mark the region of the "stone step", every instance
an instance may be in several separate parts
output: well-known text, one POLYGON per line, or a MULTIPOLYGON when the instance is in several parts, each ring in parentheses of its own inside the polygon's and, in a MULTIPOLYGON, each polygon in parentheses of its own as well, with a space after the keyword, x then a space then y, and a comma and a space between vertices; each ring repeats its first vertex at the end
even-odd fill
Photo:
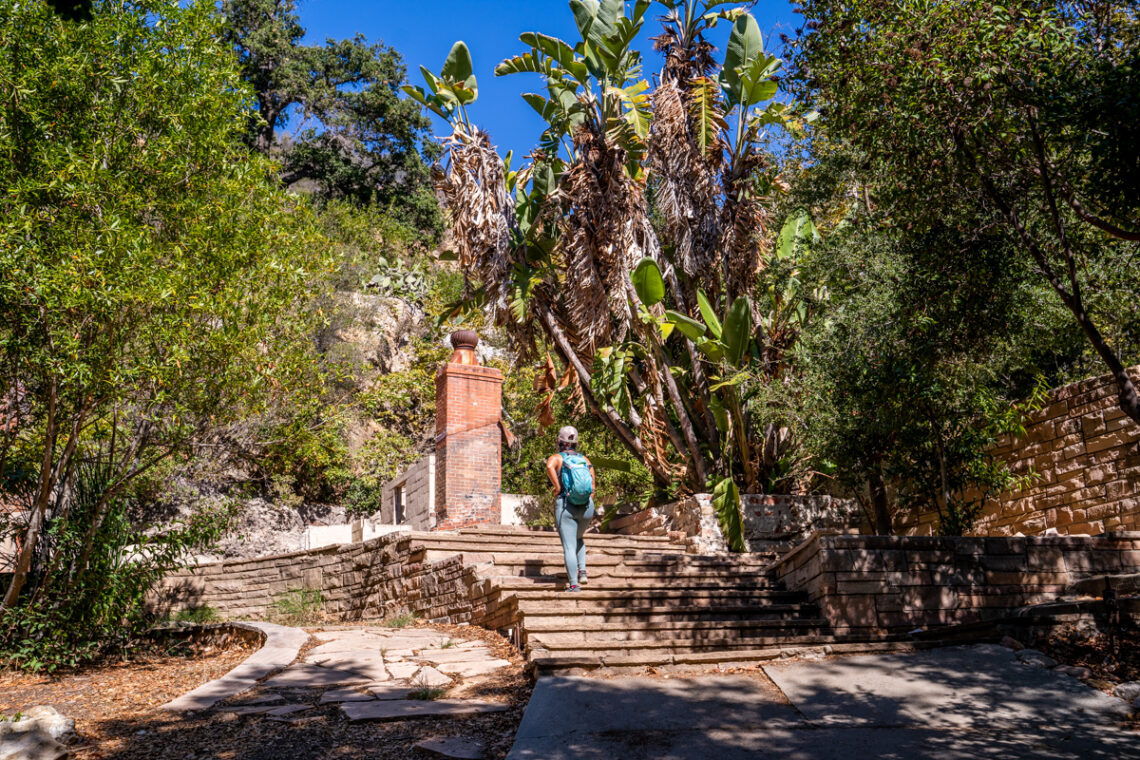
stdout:
MULTIPOLYGON (((772 561, 768 555, 735 557, 718 555, 701 555, 651 551, 613 546, 593 547, 587 546, 588 563, 598 558, 610 562, 608 558, 619 559, 633 565, 648 565, 678 567, 696 567, 726 569, 767 569, 772 561)), ((539 558, 550 561, 563 561, 563 552, 560 544, 525 546, 486 542, 416 541, 413 545, 412 552, 430 552, 432 556, 440 558, 456 554, 475 555, 488 555, 505 562, 539 558)))
MULTIPOLYGON (((432 535, 451 535, 484 537, 482 536, 517 538, 524 540, 533 539, 551 539, 558 543, 559 537, 553 529, 549 530, 504 526, 499 527, 460 529, 453 534, 449 532, 437 532, 432 535)), ((614 542, 635 542, 643 545, 669 547, 674 545, 667 536, 653 536, 623 535, 611 533, 591 533, 586 534, 586 541, 599 543, 614 542)))
POLYGON ((671 656, 680 653, 710 652, 740 650, 755 650, 760 648, 830 644, 835 640, 820 630, 807 629, 780 631, 770 630, 756 631, 754 635, 707 637, 679 635, 671 636, 657 636, 638 639, 600 639, 595 637, 574 639, 560 634, 550 634, 534 637, 528 642, 527 653, 528 660, 548 656, 597 657, 640 655, 650 662, 667 662, 671 656))
POLYGON ((524 587, 514 592, 519 603, 543 603, 554 607, 579 608, 605 603, 619 603, 624 607, 652 606, 672 604, 690 605, 735 602, 757 605, 772 603, 795 603, 808 599, 803 591, 789 591, 774 587, 763 587, 735 588, 713 587, 706 589, 632 589, 622 587, 598 588, 592 583, 573 595, 559 590, 530 590, 524 587))
MULTIPOLYGON (((632 571, 646 570, 665 572, 699 571, 725 573, 744 573, 767 575, 770 566, 769 562, 743 562, 735 563, 709 559, 686 560, 683 555, 678 557, 647 555, 643 553, 625 554, 608 551, 587 552, 587 566, 592 569, 596 566, 623 566, 632 571)), ((472 564, 482 561, 492 561, 499 565, 556 564, 564 567, 564 558, 561 552, 483 550, 424 547, 420 550, 430 559, 439 559, 460 554, 472 564)))
POLYGON ((845 642, 822 636, 783 641, 771 646, 751 647, 720 646, 706 651, 688 651, 683 647, 675 651, 661 650, 535 650, 528 659, 528 667, 537 675, 549 675, 602 668, 641 668, 646 666, 706 667, 730 664, 735 667, 752 666, 764 662, 806 655, 821 657, 829 655, 919 651, 945 645, 942 641, 932 643, 890 640, 845 642))
MULTIPOLYGON (((591 566, 589 584, 580 593, 629 591, 641 593, 645 592, 668 591, 680 593, 696 593, 708 591, 728 591, 746 592, 772 590, 777 591, 783 589, 780 585, 766 576, 748 577, 727 577, 722 574, 695 574, 683 577, 672 576, 667 579, 655 574, 621 575, 604 574, 591 566)), ((507 576, 501 575, 504 569, 493 565, 486 572, 491 581, 506 591, 532 590, 561 595, 565 594, 566 574, 564 569, 551 567, 548 573, 523 574, 507 576)))
POLYGON ((753 618, 738 620, 683 620, 671 619, 659 621, 583 622, 570 615, 527 621, 522 626, 526 643, 533 648, 541 644, 585 642, 593 644, 618 641, 653 641, 667 638, 692 641, 717 641, 780 635, 788 636, 821 634, 827 627, 827 621, 819 618, 804 618, 792 620, 760 620, 753 618))
MULTIPOLYGON (((430 548, 455 548, 459 550, 500 551, 532 551, 539 547, 549 550, 561 550, 561 543, 557 537, 526 537, 515 539, 508 536, 470 536, 440 533, 440 534, 420 534, 413 539, 413 545, 420 545, 430 548)), ((686 555, 682 547, 666 543, 647 543, 623 537, 616 539, 603 539, 596 537, 587 536, 584 542, 588 550, 641 552, 677 556, 702 556, 700 555, 686 555)))
POLYGON ((818 616, 818 607, 809 603, 769 604, 747 604, 663 605, 648 607, 609 607, 598 604, 591 606, 556 606, 550 602, 520 602, 518 609, 523 626, 529 631, 542 630, 546 621, 556 621, 558 624, 583 630, 591 630, 590 626, 626 628, 627 624, 712 621, 729 622, 758 621, 796 622, 818 616))

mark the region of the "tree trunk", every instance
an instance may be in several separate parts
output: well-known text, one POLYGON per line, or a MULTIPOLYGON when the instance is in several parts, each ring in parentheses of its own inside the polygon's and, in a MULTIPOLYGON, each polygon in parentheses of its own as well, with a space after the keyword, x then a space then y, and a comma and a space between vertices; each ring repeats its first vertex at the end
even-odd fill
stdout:
POLYGON ((1070 303, 1071 299, 1066 299, 1066 303, 1074 315, 1090 343, 1109 369, 1115 380, 1118 392, 1117 396, 1119 407, 1134 423, 1140 425, 1140 398, 1135 385, 1118 355, 1106 342, 1099 330, 1089 317, 1080 301, 1070 303))
POLYGON ((577 356, 565 335, 555 321, 553 314, 544 306, 539 305, 538 310, 540 319, 548 335, 554 342, 556 349, 575 370, 584 397, 593 412, 627 448, 646 464, 658 485, 667 486, 672 482, 669 473, 662 471, 646 462, 644 444, 615 413, 612 409, 603 409, 594 396, 589 382, 590 376, 588 371, 577 356))
POLYGON ((870 498, 872 503, 875 533, 879 535, 893 535, 893 527, 885 485, 879 472, 875 469, 869 477, 869 484, 870 498))
POLYGON ((57 418, 58 386, 53 379, 50 387, 39 482, 35 498, 32 503, 28 526, 24 536, 24 542, 20 549, 12 577, 3 599, 0 603, 0 609, 14 607, 25 584, 30 570, 48 502, 54 487, 53 474, 55 470, 54 451, 57 440, 57 418))

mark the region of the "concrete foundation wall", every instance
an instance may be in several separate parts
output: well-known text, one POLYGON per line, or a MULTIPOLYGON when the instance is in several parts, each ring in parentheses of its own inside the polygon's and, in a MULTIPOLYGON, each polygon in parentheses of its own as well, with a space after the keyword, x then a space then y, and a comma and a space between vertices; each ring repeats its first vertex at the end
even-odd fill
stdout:
POLYGON ((958 623, 972 623, 1002 616, 1021 606, 1056 600, 1074 581, 1100 574, 1134 573, 1140 571, 1140 531, 1097 537, 1046 536, 1006 538, 947 538, 896 536, 860 536, 818 532, 774 564, 774 574, 792 590, 806 590, 839 635, 855 634, 874 635, 958 623))

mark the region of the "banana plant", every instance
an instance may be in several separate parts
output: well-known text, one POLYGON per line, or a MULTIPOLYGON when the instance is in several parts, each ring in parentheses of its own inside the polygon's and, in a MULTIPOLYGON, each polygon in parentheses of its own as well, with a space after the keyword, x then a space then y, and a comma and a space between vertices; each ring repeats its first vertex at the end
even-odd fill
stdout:
POLYGON ((551 158, 564 149, 568 161, 573 162, 578 155, 571 139, 576 129, 589 119, 615 143, 625 149, 631 158, 628 167, 634 175, 639 173, 651 116, 648 95, 649 84, 642 76, 642 57, 631 46, 643 25, 649 1, 637 0, 630 15, 626 16, 626 4, 620 0, 571 0, 570 5, 581 39, 572 45, 558 38, 535 32, 524 33, 518 39, 531 50, 502 61, 495 69, 496 76, 524 73, 540 74, 544 78, 547 94, 524 93, 522 97, 548 124, 540 140, 540 148, 551 158))
POLYGON ((422 65, 420 70, 428 86, 429 91, 417 86, 405 85, 401 89, 414 100, 455 126, 462 124, 469 132, 471 127, 466 108, 478 99, 478 88, 469 49, 463 41, 456 41, 451 49, 438 76, 422 65))
MULTIPOLYGON (((814 237, 810 218, 790 218, 778 242, 767 235, 768 198, 778 186, 762 142, 765 129, 788 128, 798 111, 777 101, 779 61, 765 51, 757 22, 744 9, 708 0, 665 0, 664 32, 656 41, 667 63, 652 87, 644 75, 641 54, 633 47, 651 3, 614 0, 570 0, 577 38, 564 40, 535 31, 520 35, 525 51, 498 64, 495 75, 534 74, 542 86, 521 96, 545 120, 538 151, 517 167, 510 153, 492 169, 486 138, 477 161, 463 153, 475 141, 449 140, 451 170, 438 185, 450 212, 458 259, 469 278, 466 306, 488 306, 525 354, 548 348, 565 362, 563 389, 579 394, 586 408, 647 465, 660 489, 711 490, 731 546, 742 547, 739 493, 763 484, 765 432, 753 423, 775 336, 791 335, 810 315, 811 294, 799 283, 797 264, 814 237), (703 33, 725 21, 733 26, 723 59, 718 59, 703 33), (651 223, 645 188, 652 187, 661 224, 651 223), (777 280, 758 276, 767 261, 782 274, 777 280), (467 172, 455 174, 457 156, 467 172)), ((457 45, 438 77, 425 72, 427 89, 410 88, 409 95, 452 122, 457 134, 474 134, 466 109, 478 94, 466 48, 457 45)))

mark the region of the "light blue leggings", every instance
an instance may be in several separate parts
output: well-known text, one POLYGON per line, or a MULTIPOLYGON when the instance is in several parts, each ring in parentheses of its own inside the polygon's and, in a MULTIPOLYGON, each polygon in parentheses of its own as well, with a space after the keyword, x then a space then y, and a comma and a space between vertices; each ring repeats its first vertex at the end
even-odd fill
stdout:
POLYGON ((576 506, 568 504, 564 493, 556 498, 555 515, 555 524, 560 537, 564 552, 564 558, 570 585, 578 584, 578 572, 586 570, 586 557, 583 536, 596 512, 592 498, 587 506, 576 506))

